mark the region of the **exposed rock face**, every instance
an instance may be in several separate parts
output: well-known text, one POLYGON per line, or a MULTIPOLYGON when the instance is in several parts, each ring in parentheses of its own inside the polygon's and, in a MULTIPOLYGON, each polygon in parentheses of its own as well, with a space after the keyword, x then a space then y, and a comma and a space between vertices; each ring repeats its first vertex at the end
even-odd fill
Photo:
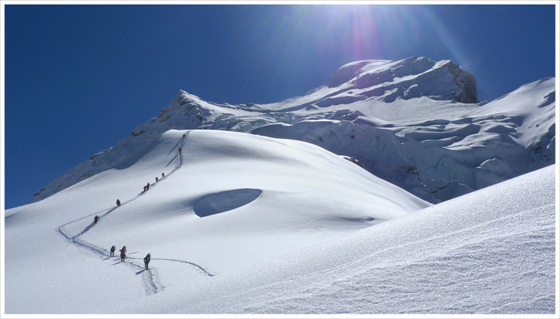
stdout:
POLYGON ((462 89, 457 101, 463 103, 478 103, 479 101, 477 97, 476 80, 474 76, 470 73, 466 71, 461 70, 456 64, 449 62, 448 67, 449 71, 455 76, 454 80, 459 88, 460 87, 462 89))

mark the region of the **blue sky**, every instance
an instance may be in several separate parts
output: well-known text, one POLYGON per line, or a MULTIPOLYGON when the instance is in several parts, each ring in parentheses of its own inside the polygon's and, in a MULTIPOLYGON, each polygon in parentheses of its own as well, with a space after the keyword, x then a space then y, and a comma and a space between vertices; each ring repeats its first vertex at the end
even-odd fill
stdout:
POLYGON ((5 207, 10 208, 28 203, 34 193, 92 155, 117 143, 139 125, 156 116, 182 89, 208 101, 233 104, 275 102, 303 94, 327 82, 337 69, 348 62, 364 59, 401 59, 413 56, 424 56, 434 60, 451 59, 476 77, 480 100, 491 100, 512 91, 521 85, 546 77, 555 77, 555 7, 550 5, 345 5, 21 5, 4 4, 5 56, 4 126, 5 150, 5 207))

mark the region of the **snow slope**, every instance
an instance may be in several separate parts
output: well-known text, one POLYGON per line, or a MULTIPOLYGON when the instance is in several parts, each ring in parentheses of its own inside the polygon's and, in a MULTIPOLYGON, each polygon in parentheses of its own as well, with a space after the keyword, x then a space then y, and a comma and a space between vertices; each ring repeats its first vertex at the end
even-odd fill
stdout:
POLYGON ((8 210, 5 221, 5 310, 7 314, 111 314, 115 313, 256 314, 402 313, 557 314, 555 255, 557 222, 555 218, 555 167, 551 166, 434 206, 368 173, 356 165, 318 147, 297 141, 274 139, 232 132, 198 130, 194 131, 170 131, 162 135, 129 166, 103 172, 39 202, 8 210), (107 253, 111 245, 128 246, 128 259, 123 263, 107 253), (143 270, 142 258, 149 252, 153 255, 149 270, 143 270), (152 178, 151 188, 144 192, 142 187, 152 178), (156 183, 154 178, 163 172, 166 177, 156 183), (94 215, 102 217, 97 224, 92 225, 94 215), (114 203, 118 196, 123 204, 117 208, 114 203))
POLYGON ((435 61, 421 57, 412 57, 398 61, 378 60, 355 61, 341 67, 326 84, 302 96, 270 104, 249 104, 233 105, 208 102, 184 91, 154 118, 134 129, 132 133, 111 148, 100 152, 77 166, 36 193, 32 201, 37 201, 106 170, 123 166, 135 157, 129 150, 144 147, 169 129, 208 129, 246 132, 270 137, 294 139, 312 143, 339 155, 348 157, 368 171, 432 203, 440 202, 552 164, 555 156, 555 78, 548 78, 530 83, 494 101, 477 102, 475 77, 449 60, 435 61))
POLYGON ((164 292, 153 297, 145 305, 128 304, 118 311, 149 313, 305 314, 545 314, 555 317, 559 314, 555 263, 557 222, 555 218, 555 166, 550 166, 528 174, 348 235, 342 238, 322 243, 226 276, 172 293, 164 292))
POLYGON ((202 282, 211 282, 234 271, 326 240, 340 237, 426 207, 430 204, 371 174, 354 164, 316 146, 298 141, 273 139, 242 133, 206 130, 186 131, 170 130, 140 150, 129 150, 130 158, 113 168, 91 177, 39 202, 8 210, 5 218, 6 268, 6 313, 112 313, 122 304, 146 302, 150 296, 165 291, 172 292, 202 282), (113 245, 127 247, 129 259, 121 264, 118 257, 109 257, 109 248, 113 245), (142 259, 149 251, 152 255, 152 269, 143 272, 142 259), (101 218, 97 224, 92 224, 95 214, 101 218), (142 188, 149 182, 152 186, 146 191, 142 188), (117 197, 123 204, 116 208, 117 197))

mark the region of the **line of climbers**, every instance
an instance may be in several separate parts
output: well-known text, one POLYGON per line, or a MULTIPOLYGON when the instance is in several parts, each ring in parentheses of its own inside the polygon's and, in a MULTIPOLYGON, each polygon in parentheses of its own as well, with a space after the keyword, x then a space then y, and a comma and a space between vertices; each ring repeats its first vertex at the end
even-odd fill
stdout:
MULTIPOLYGON (((126 246, 123 246, 123 247, 120 251, 121 262, 125 262, 127 249, 126 250, 126 246)), ((148 265, 151 259, 151 255, 149 252, 144 258, 145 269, 148 270, 148 265)), ((110 250, 110 257, 114 257, 114 252, 115 254, 116 247, 113 245, 110 250)), ((94 220, 93 224, 97 224, 97 223, 100 219, 99 215, 94 216, 94 220)), ((145 193, 149 189, 150 185, 149 181, 145 187, 144 185, 144 191, 145 193)), ((117 207, 121 207, 121 202, 118 198, 116 202, 117 207)), ((162 181, 165 177, 165 175, 162 171, 162 181)), ((160 180, 157 176, 155 179, 156 183, 160 180)), ((179 148, 179 153, 181 153, 183 149, 179 148)), ((184 135, 183 133, 183 140, 186 136, 185 133, 184 135)))
MULTIPOLYGON (((145 187, 144 185, 143 192, 145 192, 148 190, 149 190, 151 184, 150 185, 149 181, 145 187)), ((94 218, 94 224, 96 224, 100 219, 100 218, 97 214, 94 218)), ((117 199, 116 203, 118 208, 119 207, 121 206, 121 202, 120 199, 117 199)), ((158 178, 156 175, 155 180, 156 183, 160 181, 159 176, 158 178)), ((161 177, 162 175, 161 179, 162 181, 165 177, 165 175, 162 171, 161 177)), ((186 137, 186 134, 183 134, 183 141, 186 137)), ((179 148, 179 152, 181 155, 182 149, 182 148, 179 148)))
MULTIPOLYGON (((121 262, 125 262, 127 249, 126 250, 126 246, 123 246, 122 249, 118 250, 120 251, 120 254, 121 262)), ((151 259, 151 253, 148 253, 144 258, 145 269, 148 270, 149 268, 149 263, 151 259)), ((110 250, 110 257, 114 257, 115 249, 116 251, 116 246, 113 245, 110 250)))
MULTIPOLYGON (((149 190, 151 184, 148 182, 146 186, 144 186, 143 192, 147 192, 145 191, 149 190)), ((157 182, 161 180, 156 176, 155 179, 156 184, 157 182)), ((164 177, 165 179, 165 175, 162 171, 162 181, 163 179, 164 177)))

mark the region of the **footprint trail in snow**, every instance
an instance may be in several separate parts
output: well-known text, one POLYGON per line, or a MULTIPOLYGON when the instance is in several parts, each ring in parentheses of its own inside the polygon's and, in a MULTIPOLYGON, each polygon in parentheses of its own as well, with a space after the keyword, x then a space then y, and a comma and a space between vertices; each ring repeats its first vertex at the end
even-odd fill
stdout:
MULTIPOLYGON (((86 241, 79 238, 96 225, 95 223, 90 224, 77 234, 73 235, 67 231, 66 226, 98 215, 102 218, 115 211, 120 207, 125 205, 137 199, 148 191, 146 190, 131 199, 124 202, 119 206, 106 209, 85 216, 69 222, 58 227, 57 231, 60 235, 73 244, 79 247, 95 253, 103 257, 108 257, 104 259, 114 258, 117 262, 116 264, 122 264, 119 260, 120 256, 111 257, 108 250, 86 241)), ((122 263, 128 267, 132 267, 138 276, 141 274, 145 289, 147 294, 153 294, 160 291, 162 286, 159 282, 156 268, 145 269, 143 263, 143 258, 127 257, 128 262, 122 263), (137 264, 135 260, 140 260, 143 264, 137 264)), ((183 158, 182 149, 187 142, 190 131, 187 131, 176 145, 170 152, 177 151, 177 155, 173 158, 169 164, 176 162, 176 167, 158 182, 160 182, 164 180, 180 169, 183 163, 183 158)), ((162 258, 152 258, 152 260, 166 261, 171 262, 176 262, 189 265, 195 268, 199 271, 210 277, 215 276, 203 267, 195 263, 185 260, 162 258)), ((150 189, 158 184, 154 183, 150 185, 150 189)))

